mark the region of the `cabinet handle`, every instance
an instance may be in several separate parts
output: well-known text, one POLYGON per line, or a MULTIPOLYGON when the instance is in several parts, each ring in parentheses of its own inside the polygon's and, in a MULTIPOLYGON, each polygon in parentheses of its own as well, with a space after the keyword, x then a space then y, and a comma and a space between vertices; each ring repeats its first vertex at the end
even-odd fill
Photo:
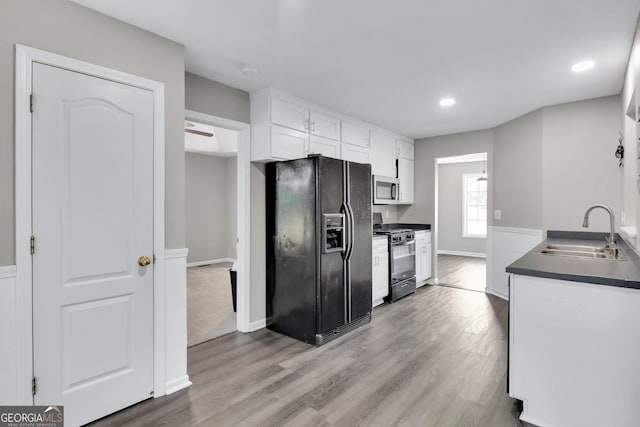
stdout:
POLYGON ((307 120, 304 125, 305 127, 305 131, 309 131, 309 129, 310 125, 309 127, 310 122, 307 120))
POLYGON ((315 132, 315 121, 311 121, 311 132, 315 132))

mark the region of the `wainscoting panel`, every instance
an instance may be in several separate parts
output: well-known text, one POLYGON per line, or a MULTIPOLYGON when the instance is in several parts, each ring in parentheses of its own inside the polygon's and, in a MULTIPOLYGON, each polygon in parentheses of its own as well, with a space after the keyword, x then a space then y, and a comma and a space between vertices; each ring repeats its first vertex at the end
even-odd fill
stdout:
POLYGON ((16 266, 7 266, 5 267, 0 267, 0 405, 7 405, 20 403, 18 388, 18 321, 17 314, 18 315, 16 295, 16 266))
POLYGON ((508 275, 505 271, 506 267, 529 251, 543 240, 543 234, 542 230, 532 229, 499 227, 493 226, 488 228, 487 243, 487 284, 486 291, 504 299, 508 299, 508 275))
POLYGON ((191 385, 187 372, 187 327, 186 284, 186 261, 188 249, 165 250, 166 310, 165 340, 166 350, 166 373, 165 378, 167 395, 191 385))

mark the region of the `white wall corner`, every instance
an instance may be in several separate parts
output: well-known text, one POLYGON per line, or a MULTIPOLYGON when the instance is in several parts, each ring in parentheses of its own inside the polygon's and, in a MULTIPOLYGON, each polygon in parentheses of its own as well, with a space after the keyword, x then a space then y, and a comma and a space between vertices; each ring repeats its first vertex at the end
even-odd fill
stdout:
POLYGON ((543 231, 538 229, 489 226, 487 232, 487 279, 486 292, 504 299, 508 299, 508 274, 505 268, 532 249, 543 240, 543 231))
POLYGON ((187 372, 187 306, 186 273, 186 261, 189 249, 183 249, 173 249, 165 251, 165 320, 164 324, 165 338, 165 394, 171 393, 191 385, 187 372))
POLYGON ((265 319, 261 319, 257 321, 251 322, 250 324, 247 332, 252 332, 266 327, 266 317, 265 319))

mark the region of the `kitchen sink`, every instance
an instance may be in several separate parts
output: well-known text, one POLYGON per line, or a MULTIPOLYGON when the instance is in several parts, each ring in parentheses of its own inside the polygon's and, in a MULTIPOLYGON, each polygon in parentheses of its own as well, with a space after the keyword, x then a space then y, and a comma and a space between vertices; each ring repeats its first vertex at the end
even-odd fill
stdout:
POLYGON ((616 249, 612 249, 605 246, 603 247, 580 245, 570 245, 548 244, 539 249, 536 253, 548 255, 560 256, 577 258, 592 259, 617 260, 624 260, 624 258, 616 249))

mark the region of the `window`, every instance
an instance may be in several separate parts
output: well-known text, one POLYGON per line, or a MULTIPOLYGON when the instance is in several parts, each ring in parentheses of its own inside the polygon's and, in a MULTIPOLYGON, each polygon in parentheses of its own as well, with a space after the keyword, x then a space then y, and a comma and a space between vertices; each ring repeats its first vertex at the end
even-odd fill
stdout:
POLYGON ((487 180, 477 181, 481 174, 477 173, 471 174, 463 174, 463 237, 480 238, 485 238, 487 230, 487 180))

